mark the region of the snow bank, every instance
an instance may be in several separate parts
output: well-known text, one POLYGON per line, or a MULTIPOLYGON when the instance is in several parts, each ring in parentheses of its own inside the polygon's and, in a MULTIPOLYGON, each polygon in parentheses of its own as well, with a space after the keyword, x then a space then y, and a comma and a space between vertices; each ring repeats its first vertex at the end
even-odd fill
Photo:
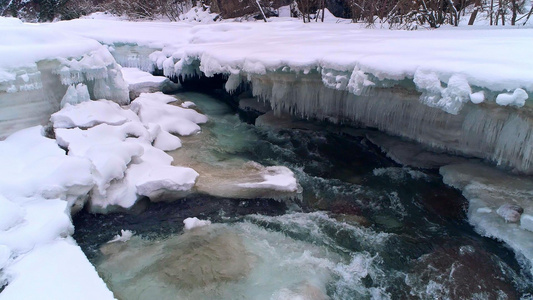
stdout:
POLYGON ((83 206, 94 183, 91 164, 87 159, 67 156, 54 140, 46 138, 42 135, 43 128, 39 126, 19 131, 0 143, 0 167, 3 171, 0 175, 0 268, 2 272, 0 282, 8 284, 0 295, 0 299, 69 299, 73 297, 81 299, 113 299, 113 295, 107 288, 81 250, 69 236, 74 232, 70 216, 71 211, 83 206))
POLYGON ((7 270, 8 276, 13 278, 0 295, 0 299, 25 299, 29 300, 46 299, 55 300, 66 299, 84 299, 88 300, 101 299, 114 299, 113 294, 98 275, 94 267, 87 259, 81 249, 73 240, 71 238, 57 240, 37 248, 25 255, 16 259, 7 270))
POLYGON ((460 190, 469 202, 468 213, 468 220, 481 235, 501 240, 511 247, 519 257, 526 257, 526 266, 533 274, 533 249, 531 245, 533 238, 533 231, 531 225, 533 213, 533 203, 530 199, 533 195, 533 180, 528 177, 520 177, 509 175, 495 169, 479 164, 470 163, 444 166, 439 170, 445 183, 460 190))

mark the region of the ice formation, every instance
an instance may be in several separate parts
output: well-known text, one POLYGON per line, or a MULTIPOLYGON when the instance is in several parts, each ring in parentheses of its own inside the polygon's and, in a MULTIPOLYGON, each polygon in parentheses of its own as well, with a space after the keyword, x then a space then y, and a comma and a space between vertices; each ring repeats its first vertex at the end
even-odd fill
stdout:
POLYGON ((65 34, 40 26, 35 26, 24 24, 18 20, 0 17, 0 36, 2 36, 2 47, 0 51, 0 139, 20 129, 40 124, 45 125, 50 115, 58 110, 66 102, 77 102, 84 101, 89 96, 93 99, 105 98, 125 104, 129 101, 127 86, 123 80, 120 69, 106 47, 93 40, 70 34, 65 34), (67 89, 69 93, 65 95, 67 89))
POLYGON ((469 202, 468 213, 468 220, 480 234, 501 240, 507 244, 516 252, 518 257, 526 257, 526 267, 533 274, 533 251, 531 244, 533 233, 531 226, 531 221, 533 213, 533 204, 531 200, 533 188, 533 181, 529 178, 509 175, 484 165, 470 163, 444 166, 440 170, 445 183, 460 190, 469 202))
POLYGON ((433 32, 417 31, 413 32, 355 29, 352 24, 303 24, 286 21, 267 23, 222 23, 205 25, 148 23, 82 20, 50 24, 55 29, 96 39, 111 46, 117 61, 149 71, 158 68, 168 77, 224 74, 228 76, 226 90, 233 91, 244 81, 251 82, 254 95, 269 101, 276 113, 287 112, 303 117, 324 119, 336 122, 361 124, 414 140, 430 147, 464 155, 481 157, 526 173, 532 173, 531 151, 520 152, 521 146, 530 144, 530 118, 528 110, 500 109, 500 105, 518 107, 525 105, 533 89, 531 72, 525 71, 533 68, 526 52, 519 50, 531 47, 532 39, 522 39, 533 29, 513 30, 453 30, 443 29, 433 32), (519 133, 516 138, 510 138, 507 133, 511 129, 519 133), (474 51, 482 43, 484 51, 474 51), (451 40, 455 44, 452 52, 449 47, 451 40))

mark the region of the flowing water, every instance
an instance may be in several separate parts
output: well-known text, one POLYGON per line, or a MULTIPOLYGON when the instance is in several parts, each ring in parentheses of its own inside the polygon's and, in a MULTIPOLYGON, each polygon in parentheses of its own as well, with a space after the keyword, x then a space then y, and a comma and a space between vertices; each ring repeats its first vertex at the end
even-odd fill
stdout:
POLYGON ((465 220, 465 202, 460 193, 445 186, 437 172, 401 167, 388 159, 362 136, 345 136, 337 129, 314 124, 297 129, 270 129, 243 123, 234 111, 223 103, 203 94, 183 93, 178 98, 195 102, 199 110, 208 115, 211 121, 202 127, 203 132, 197 136, 183 139, 184 148, 171 154, 182 164, 188 161, 200 174, 207 173, 203 186, 217 186, 215 197, 199 193, 178 201, 166 203, 141 202, 132 212, 125 214, 94 215, 83 212, 75 217, 75 238, 118 299, 526 299, 530 299, 533 289, 532 278, 523 269, 512 251, 496 241, 482 237, 475 233, 465 220), (248 195, 236 191, 238 199, 230 198, 231 190, 224 189, 224 183, 240 176, 250 176, 241 166, 251 160, 266 166, 281 165, 290 168, 298 179, 303 191, 300 197, 281 201, 265 199, 245 199, 248 195), (182 220, 194 216, 212 221, 212 225, 184 232, 182 220), (134 230, 135 236, 126 243, 105 244, 122 229, 134 230))

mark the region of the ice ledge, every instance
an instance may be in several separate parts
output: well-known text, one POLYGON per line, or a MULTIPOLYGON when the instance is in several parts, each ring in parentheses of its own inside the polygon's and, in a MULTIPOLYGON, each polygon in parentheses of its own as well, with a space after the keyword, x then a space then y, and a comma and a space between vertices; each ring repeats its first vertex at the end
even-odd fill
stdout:
POLYGON ((511 247, 517 255, 520 261, 524 262, 526 268, 533 274, 533 233, 531 225, 531 217, 533 213, 533 179, 529 177, 519 177, 510 175, 481 164, 468 163, 444 166, 439 169, 445 183, 460 190, 469 202, 468 213, 468 221, 481 235, 501 240, 511 247), (505 218, 502 209, 507 205, 523 208, 522 219, 515 222, 505 218), (520 257, 526 258, 525 263, 520 257))

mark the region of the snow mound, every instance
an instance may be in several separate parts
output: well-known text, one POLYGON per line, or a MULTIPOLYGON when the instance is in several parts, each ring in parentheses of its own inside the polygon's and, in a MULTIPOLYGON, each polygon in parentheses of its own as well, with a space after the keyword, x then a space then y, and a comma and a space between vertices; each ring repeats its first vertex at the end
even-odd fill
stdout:
POLYGON ((520 88, 517 88, 514 92, 510 94, 508 93, 503 93, 498 95, 496 99, 496 103, 503 106, 511 105, 512 106, 521 107, 525 105, 525 101, 528 99, 528 95, 526 91, 520 88))
MULTIPOLYGON (((115 102, 107 100, 100 100, 96 101, 83 101, 74 105, 66 103, 64 108, 51 116, 51 120, 53 123, 55 128, 70 128, 77 127, 84 128, 93 127, 100 124, 117 125, 121 125, 130 121, 138 121, 138 116, 133 112, 131 110, 123 109, 115 102)), ((75 88, 71 86, 70 90, 75 88)))
POLYGON ((197 133, 202 129, 196 124, 206 123, 208 119, 206 116, 199 113, 194 110, 172 105, 164 105, 177 100, 176 98, 160 93, 147 94, 143 92, 131 105, 131 109, 137 113, 144 124, 152 123, 157 124, 164 130, 173 133, 181 135, 189 135, 197 133))
POLYGON ((191 168, 170 165, 174 159, 164 152, 181 148, 181 140, 167 131, 162 126, 183 133, 197 132, 198 126, 193 121, 207 121, 206 117, 192 110, 168 104, 177 98, 159 93, 153 94, 144 94, 132 103, 131 110, 122 108, 113 102, 105 100, 84 102, 74 106, 69 105, 52 116, 56 135, 57 143, 68 150, 68 156, 87 158, 92 164, 95 185, 91 195, 91 209, 99 211, 105 211, 114 207, 130 208, 140 197, 147 196, 153 201, 178 198, 190 192, 199 174, 191 168), (156 112, 163 113, 161 117, 157 118, 156 112), (190 131, 191 126, 195 126, 194 131, 190 131), (135 113, 140 113, 140 119, 135 113))

